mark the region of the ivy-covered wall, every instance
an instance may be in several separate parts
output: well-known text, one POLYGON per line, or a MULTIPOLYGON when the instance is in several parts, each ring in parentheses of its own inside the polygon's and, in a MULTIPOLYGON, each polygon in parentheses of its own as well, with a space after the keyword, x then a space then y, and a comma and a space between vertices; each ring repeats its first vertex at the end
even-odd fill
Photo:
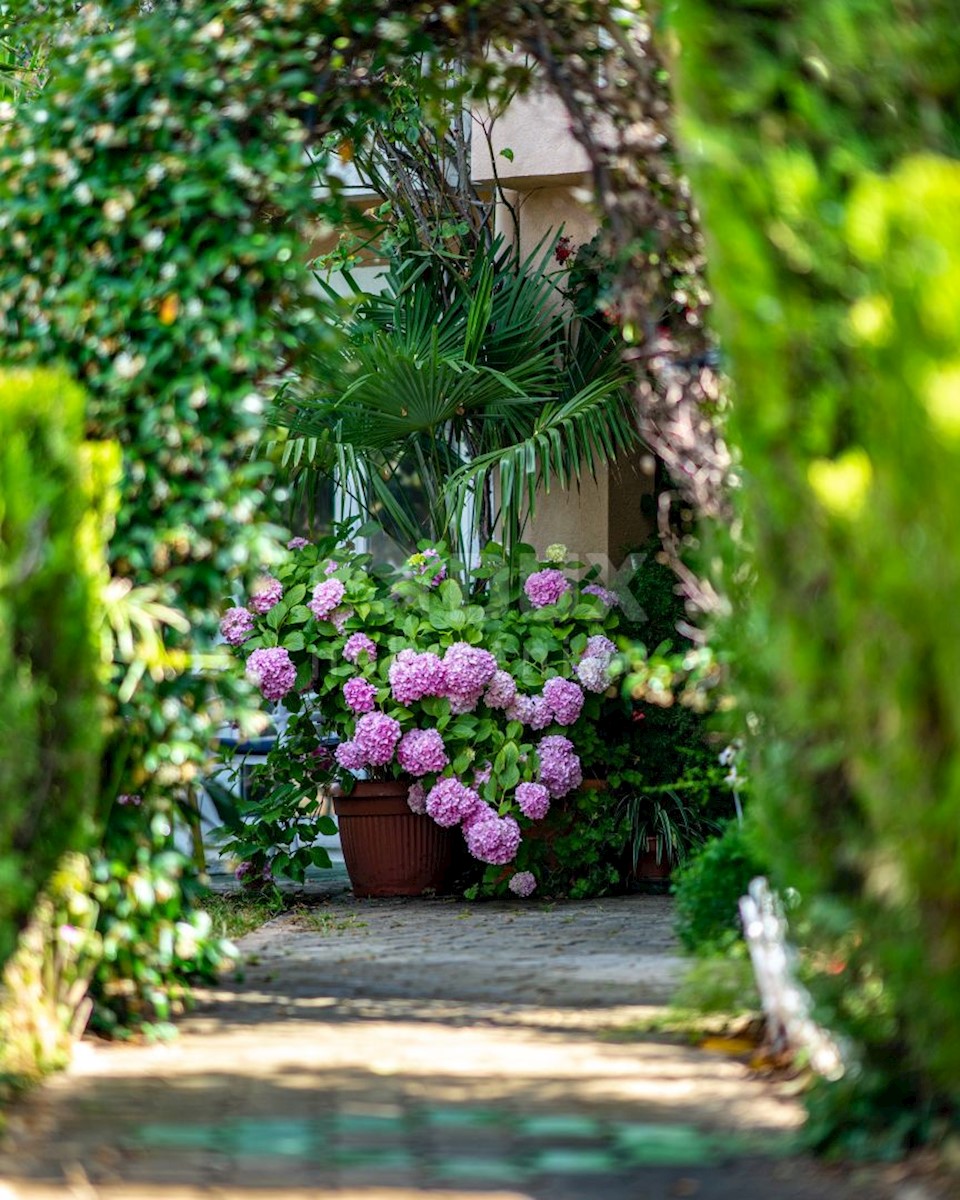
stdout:
MULTIPOLYGON (((266 382, 288 359, 317 315, 307 289, 302 230, 315 208, 305 153, 306 125, 277 101, 310 85, 309 48, 277 17, 244 15, 229 28, 210 7, 193 4, 118 20, 113 31, 71 16, 57 16, 59 39, 48 53, 50 75, 41 91, 4 110, 0 149, 0 343, 8 362, 62 362, 90 394, 85 433, 92 439, 117 439, 124 453, 120 503, 110 549, 112 572, 137 584, 158 585, 201 631, 201 641, 175 644, 170 673, 184 669, 213 626, 224 579, 250 559, 255 564, 270 544, 258 517, 266 465, 249 458, 267 402, 266 382)), ((148 676, 124 710, 124 734, 141 745, 117 789, 136 793, 150 777, 176 784, 198 753, 211 719, 188 682, 152 683, 148 676)))
POLYGON ((679 0, 677 23, 682 128, 696 193, 706 225, 717 316, 735 386, 733 437, 742 454, 742 515, 751 579, 739 589, 738 637, 744 702, 761 730, 755 792, 779 882, 800 888, 816 939, 831 947, 834 974, 821 990, 835 1020, 867 1045, 867 1064, 896 1061, 894 1090, 921 1109, 931 1083, 960 1097, 960 613, 956 601, 960 572, 960 30, 953 5, 935 0, 904 6, 889 0, 808 0, 801 4, 679 0))

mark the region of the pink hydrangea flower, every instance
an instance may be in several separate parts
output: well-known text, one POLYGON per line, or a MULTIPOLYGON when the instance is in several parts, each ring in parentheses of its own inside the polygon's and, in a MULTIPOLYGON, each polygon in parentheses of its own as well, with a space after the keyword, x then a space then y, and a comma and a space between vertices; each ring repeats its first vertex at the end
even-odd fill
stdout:
POLYGON ((550 809, 550 795, 547 787, 539 783, 525 782, 518 785, 515 792, 516 801, 524 815, 533 820, 542 820, 550 809))
POLYGON ((426 796, 426 811, 437 824, 446 827, 452 827, 469 819, 479 808, 484 807, 477 793, 454 777, 448 777, 438 781, 426 796))
POLYGON ((231 607, 225 614, 220 623, 220 631, 226 642, 234 646, 241 645, 252 633, 254 626, 254 616, 244 607, 231 607))
POLYGON ((305 538, 298 536, 289 540, 286 545, 288 550, 295 551, 305 548, 310 545, 310 542, 305 538))
POLYGON ((348 707, 354 712, 360 714, 371 712, 375 707, 376 688, 373 684, 362 678, 355 677, 347 680, 343 687, 343 696, 348 707))
POLYGON ((445 678, 445 694, 450 700, 456 711, 469 711, 475 707, 488 684, 498 669, 496 659, 490 652, 463 642, 457 642, 446 649, 443 660, 445 678))
POLYGON ((530 575, 524 583, 524 591, 533 606, 539 608, 556 603, 564 593, 570 590, 571 585, 561 571, 553 568, 548 568, 530 575))
POLYGON ((296 669, 287 650, 281 647, 255 649, 250 655, 246 664, 246 675, 260 690, 265 699, 272 701, 279 700, 293 688, 296 678, 296 669))
POLYGON ((490 780, 492 773, 492 764, 487 760, 483 765, 474 771, 473 784, 474 788, 479 788, 490 780))
POLYGON ((585 689, 593 693, 600 693, 606 690, 610 683, 610 678, 607 661, 597 656, 584 656, 574 669, 579 681, 585 689))
POLYGON ((484 806, 485 811, 478 814, 464 825, 464 835, 468 850, 472 856, 483 862, 494 865, 505 865, 513 861, 516 856, 521 840, 520 827, 512 817, 500 817, 488 806, 484 806))
POLYGON ((262 615, 270 611, 280 600, 283 594, 283 586, 277 579, 271 576, 266 576, 257 582, 250 599, 250 607, 255 612, 262 615))
POLYGON ((534 699, 518 693, 505 710, 505 714, 508 720, 512 721, 516 720, 528 725, 533 717, 534 709, 534 699))
POLYGON ((414 728, 402 736, 397 748, 397 760, 406 772, 417 777, 440 772, 448 764, 449 759, 440 733, 434 729, 419 730, 414 728))
POLYGON ((401 733, 399 722, 381 712, 370 712, 360 717, 356 725, 353 740, 366 759, 366 763, 371 766, 384 766, 392 760, 401 733))
POLYGON ((418 782, 412 785, 409 789, 407 797, 407 802, 411 811, 419 815, 426 813, 426 792, 422 783, 418 782))
POLYGON ((584 692, 578 684, 560 677, 555 677, 546 681, 542 694, 550 707, 554 718, 560 725, 566 726, 574 724, 580 716, 584 701, 584 692))
POLYGON ((318 583, 314 589, 312 598, 307 606, 318 620, 329 618, 345 596, 345 585, 339 580, 330 578, 318 583))
POLYGON ((590 595, 594 595, 598 597, 605 606, 609 607, 616 607, 620 605, 620 599, 619 594, 598 584, 590 584, 582 587, 582 593, 590 595))
POLYGON ((509 890, 520 898, 528 898, 536 889, 537 885, 536 880, 532 873, 528 871, 516 872, 511 878, 508 884, 509 890))
POLYGON ((370 662, 376 661, 377 655, 377 647, 373 640, 365 634, 357 632, 349 636, 343 648, 343 658, 352 663, 358 662, 361 654, 366 653, 370 662))
POLYGON ((542 695, 531 698, 528 716, 525 722, 531 729, 539 731, 547 727, 553 721, 553 710, 546 696, 542 695))
POLYGON ((540 764, 539 779, 554 799, 558 799, 580 786, 583 777, 579 758, 576 754, 572 743, 563 735, 552 735, 540 739, 537 749, 540 764))
POLYGON ((436 654, 428 652, 419 654, 411 649, 404 649, 399 653, 389 669, 389 678, 393 697, 399 704, 407 705, 424 697, 443 695, 445 687, 445 674, 443 664, 436 654))
POLYGON ((354 610, 348 606, 339 606, 330 613, 328 618, 334 625, 338 634, 344 634, 346 623, 354 614, 354 610))
POLYGON ((339 564, 333 560, 328 560, 324 568, 324 573, 328 576, 334 574, 339 568, 340 564, 339 564))
POLYGON ((596 657, 608 664, 618 652, 614 643, 604 635, 595 635, 587 641, 582 657, 596 657))
POLYGON ((496 670, 491 678, 483 698, 488 707, 494 709, 506 709, 512 704, 517 693, 517 685, 510 673, 504 670, 496 670))
POLYGON ((353 741, 345 741, 338 744, 334 752, 337 763, 346 770, 352 771, 361 769, 367 765, 366 757, 360 747, 353 741))

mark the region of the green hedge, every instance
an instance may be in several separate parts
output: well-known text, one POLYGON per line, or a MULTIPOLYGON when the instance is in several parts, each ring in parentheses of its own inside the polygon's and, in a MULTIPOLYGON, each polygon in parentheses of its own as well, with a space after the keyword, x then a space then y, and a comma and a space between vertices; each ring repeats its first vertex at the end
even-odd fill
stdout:
POLYGON ((806 901, 813 939, 844 951, 832 960, 849 985, 832 1018, 849 1026, 850 998, 868 975, 884 995, 883 1020, 856 1023, 868 1064, 895 1055, 896 1072, 917 1080, 914 1099, 932 1088, 960 1098, 960 610, 960 287, 960 25, 951 4, 926 0, 906 8, 889 0, 808 0, 803 5, 679 0, 681 111, 694 180, 709 236, 717 313, 736 388, 733 434, 742 451, 742 512, 756 583, 738 596, 741 682, 746 704, 762 723, 764 749, 754 767, 757 812, 778 881, 798 886, 806 901))
POLYGON ((84 394, 62 374, 46 371, 9 370, 0 375, 0 748, 0 964, 9 956, 39 890, 45 884, 63 850, 88 844, 97 797, 102 716, 95 622, 100 567, 86 522, 87 504, 80 450, 84 416, 84 394))

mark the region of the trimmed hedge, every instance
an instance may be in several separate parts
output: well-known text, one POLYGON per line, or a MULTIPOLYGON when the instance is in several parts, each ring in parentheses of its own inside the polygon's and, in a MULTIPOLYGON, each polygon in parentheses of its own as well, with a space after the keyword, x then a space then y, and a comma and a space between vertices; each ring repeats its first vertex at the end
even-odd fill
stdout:
POLYGON ((86 521, 88 505, 79 447, 84 421, 84 395, 65 375, 49 371, 9 370, 0 375, 0 748, 0 964, 9 956, 34 901, 64 850, 89 844, 97 797, 102 718, 95 622, 97 618, 95 589, 102 564, 86 521))
POLYGON ((869 976, 884 994, 884 1020, 855 1023, 867 1062, 913 1080, 913 1103, 935 1090, 960 1100, 960 607, 960 287, 960 27, 951 4, 922 0, 906 9, 890 0, 808 0, 803 4, 679 0, 681 98, 691 165, 710 238, 718 317, 737 388, 733 435, 742 449, 744 525, 757 580, 740 598, 739 649, 745 704, 763 720, 765 748, 754 767, 756 806, 778 881, 798 886, 806 900, 813 939, 828 950, 847 985, 832 1018, 849 1029, 859 981, 869 976))

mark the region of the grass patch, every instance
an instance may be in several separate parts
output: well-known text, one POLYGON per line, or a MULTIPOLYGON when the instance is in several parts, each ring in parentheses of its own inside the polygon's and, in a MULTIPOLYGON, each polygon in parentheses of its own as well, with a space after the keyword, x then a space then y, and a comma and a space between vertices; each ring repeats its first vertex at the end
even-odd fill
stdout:
POLYGON ((298 909, 293 912, 298 927, 325 934, 351 932, 367 928, 367 923, 356 916, 349 914, 339 914, 313 910, 298 909))
POLYGON ((257 929, 283 911, 285 907, 284 898, 273 888, 260 894, 241 891, 225 893, 210 893, 198 900, 199 906, 210 915, 215 933, 222 937, 234 940, 257 929))

